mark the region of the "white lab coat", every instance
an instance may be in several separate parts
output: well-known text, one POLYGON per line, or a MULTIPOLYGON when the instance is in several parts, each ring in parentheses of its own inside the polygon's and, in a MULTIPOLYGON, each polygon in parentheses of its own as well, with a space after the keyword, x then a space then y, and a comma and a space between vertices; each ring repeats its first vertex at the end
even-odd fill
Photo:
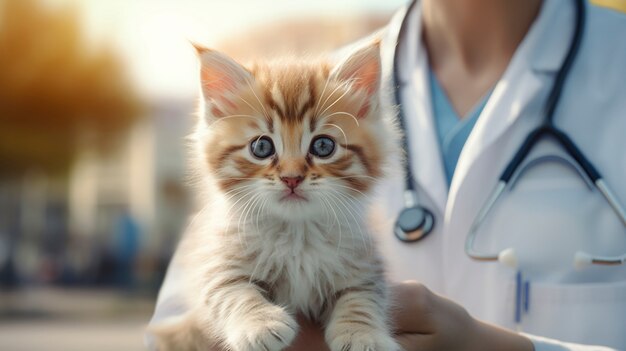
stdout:
MULTIPOLYGON (((597 190, 590 190, 572 170, 560 164, 545 163, 528 170, 513 191, 503 195, 479 233, 476 244, 481 251, 496 252, 508 247, 516 248, 524 281, 529 281, 528 310, 522 313, 520 323, 515 323, 516 271, 500 264, 472 261, 464 252, 465 237, 478 211, 497 182, 499 176, 531 129, 540 123, 545 99, 568 48, 573 34, 575 7, 571 0, 546 0, 537 18, 492 93, 462 151, 448 191, 432 114, 427 56, 421 44, 419 3, 409 17, 410 27, 400 45, 400 75, 407 86, 403 92, 411 164, 422 205, 432 210, 436 218, 435 231, 421 242, 406 244, 396 239, 389 228, 379 239, 393 280, 415 279, 461 304, 475 317, 513 329, 517 327, 528 333, 575 343, 604 345, 626 351, 626 266, 608 267, 593 266, 579 271, 573 267, 574 253, 579 250, 602 255, 618 255, 626 252, 626 230, 597 190)), ((573 139, 612 187, 622 204, 626 203, 626 16, 613 10, 587 5, 586 25, 581 48, 566 83, 555 117, 555 123, 573 139)), ((404 13, 398 13, 384 33, 382 51, 386 91, 391 92, 392 63, 398 32, 404 13)), ((394 219, 403 207, 401 175, 381 185, 380 193, 387 217, 394 219)), ((568 155, 554 142, 546 139, 531 154, 529 159, 548 154, 568 155)), ((536 350, 596 350, 580 346, 559 344, 534 338, 536 350)), ((395 104, 390 93, 382 102, 395 104)))
MULTIPOLYGON (((395 239, 390 228, 378 238, 393 280, 415 279, 462 304, 474 317, 514 329, 515 289, 515 271, 496 263, 477 263, 468 258, 463 249, 468 228, 503 169, 528 132, 541 121, 543 103, 571 39, 574 20, 574 8, 570 0, 546 0, 539 16, 492 93, 463 149, 449 191, 446 184, 430 104, 427 57, 420 43, 419 7, 410 17, 411 26, 400 50, 400 74, 409 85, 403 92, 410 148, 411 164, 422 204, 432 210, 437 218, 434 232, 420 243, 406 244, 395 239)), ((544 164, 528 171, 512 193, 502 199, 480 232, 477 247, 491 251, 513 246, 518 252, 521 272, 530 283, 529 304, 519 326, 525 332, 574 343, 604 345, 626 351, 626 267, 591 267, 579 272, 572 267, 574 253, 581 249, 597 254, 611 255, 626 252, 626 231, 596 190, 590 191, 572 171, 558 164, 544 164)), ((556 124, 567 132, 596 166, 622 202, 626 203, 626 16, 610 10, 588 5, 586 28, 582 45, 565 87, 555 118, 556 124)), ((176 268, 171 266, 161 291, 153 322, 181 312, 176 268)), ((402 207, 402 175, 398 174, 380 185, 380 203, 391 225, 402 207)), ((383 86, 390 92, 393 54, 400 22, 405 14, 401 10, 384 31, 381 47, 383 62, 383 86)), ((567 344, 532 336, 537 351, 558 350, 599 350, 604 348, 567 344)), ((551 141, 544 141, 530 156, 564 152, 551 141)), ((388 107, 395 104, 390 93, 382 101, 388 107)))

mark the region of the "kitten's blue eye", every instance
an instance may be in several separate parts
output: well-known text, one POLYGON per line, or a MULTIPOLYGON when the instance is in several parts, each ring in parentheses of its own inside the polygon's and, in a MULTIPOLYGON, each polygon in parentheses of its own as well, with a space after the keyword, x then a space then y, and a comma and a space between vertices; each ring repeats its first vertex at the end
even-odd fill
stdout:
POLYGON ((260 159, 264 159, 271 156, 275 153, 274 146, 272 141, 269 137, 264 136, 255 139, 251 142, 250 147, 251 151, 254 156, 260 159))
POLYGON ((311 144, 309 152, 317 157, 324 158, 328 157, 332 154, 335 149, 335 144, 334 140, 327 136, 320 136, 313 139, 311 144))

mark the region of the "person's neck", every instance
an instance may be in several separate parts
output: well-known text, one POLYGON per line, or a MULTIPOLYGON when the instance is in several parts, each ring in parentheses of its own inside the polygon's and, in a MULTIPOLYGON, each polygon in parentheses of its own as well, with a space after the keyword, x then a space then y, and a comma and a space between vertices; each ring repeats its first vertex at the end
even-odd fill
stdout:
POLYGON ((539 12, 541 0, 423 0, 423 39, 429 53, 429 57, 434 64, 452 56, 458 64, 462 64, 468 71, 480 70, 485 66, 497 61, 504 60, 508 62, 539 12))
POLYGON ((504 72, 517 48, 523 39, 537 15, 541 6, 541 0, 423 0, 423 34, 421 39, 425 45, 431 68, 459 117, 463 118, 471 109, 495 84, 504 72))

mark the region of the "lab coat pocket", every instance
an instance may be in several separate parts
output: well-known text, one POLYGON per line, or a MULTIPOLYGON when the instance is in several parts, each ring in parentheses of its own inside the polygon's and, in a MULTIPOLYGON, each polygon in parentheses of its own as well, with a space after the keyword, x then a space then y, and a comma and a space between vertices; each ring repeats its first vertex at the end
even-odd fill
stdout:
POLYGON ((626 350, 626 282, 574 284, 537 283, 531 282, 528 291, 527 311, 523 313, 521 323, 524 332, 570 342, 597 345, 608 346, 621 350, 626 350))

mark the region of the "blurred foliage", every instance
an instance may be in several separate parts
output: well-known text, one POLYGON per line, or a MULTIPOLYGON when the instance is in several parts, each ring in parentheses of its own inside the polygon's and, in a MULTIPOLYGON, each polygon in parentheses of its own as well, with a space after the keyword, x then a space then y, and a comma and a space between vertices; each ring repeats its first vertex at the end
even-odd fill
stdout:
POLYGON ((34 168, 49 173, 65 172, 69 167, 77 149, 80 134, 93 135, 91 142, 101 144, 109 140, 141 114, 142 106, 137 94, 132 87, 122 65, 110 48, 99 45, 88 44, 82 34, 78 12, 74 7, 53 8, 44 4, 39 0, 0 0, 0 176, 15 175, 34 168))

